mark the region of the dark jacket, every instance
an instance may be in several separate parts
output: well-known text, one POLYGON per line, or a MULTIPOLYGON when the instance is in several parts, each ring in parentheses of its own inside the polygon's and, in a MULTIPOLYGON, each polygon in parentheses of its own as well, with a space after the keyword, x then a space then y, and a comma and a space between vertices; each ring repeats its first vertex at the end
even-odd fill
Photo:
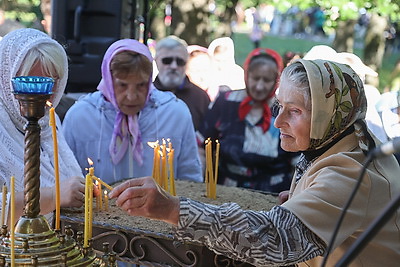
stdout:
POLYGON ((163 86, 157 76, 154 82, 156 88, 162 91, 170 91, 174 93, 177 97, 185 102, 189 109, 191 114, 195 130, 197 130, 201 127, 204 122, 204 116, 208 109, 208 106, 210 102, 210 99, 207 93, 199 87, 191 82, 187 76, 184 80, 183 84, 178 88, 167 88, 163 86))

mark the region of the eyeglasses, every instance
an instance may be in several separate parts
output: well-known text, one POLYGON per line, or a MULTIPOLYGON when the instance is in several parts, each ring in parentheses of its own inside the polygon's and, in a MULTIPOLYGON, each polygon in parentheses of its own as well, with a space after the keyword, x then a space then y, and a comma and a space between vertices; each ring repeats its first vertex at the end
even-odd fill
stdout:
POLYGON ((164 57, 166 58, 162 58, 161 61, 163 64, 168 65, 172 64, 173 61, 176 61, 177 65, 181 67, 185 65, 186 64, 185 60, 181 59, 183 58, 175 57, 164 57))

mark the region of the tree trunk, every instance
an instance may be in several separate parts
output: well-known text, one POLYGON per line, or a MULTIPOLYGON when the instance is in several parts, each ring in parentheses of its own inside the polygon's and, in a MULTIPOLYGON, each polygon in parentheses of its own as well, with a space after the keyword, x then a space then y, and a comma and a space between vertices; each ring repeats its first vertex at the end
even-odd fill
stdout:
MULTIPOLYGON (((385 38, 383 33, 387 26, 387 19, 377 14, 372 14, 366 33, 364 43, 364 63, 370 67, 374 70, 378 72, 381 66, 385 50, 385 38)), ((379 83, 379 77, 367 77, 368 79, 366 82, 375 86, 378 87, 379 83)))
POLYGON ((210 34, 209 17, 209 13, 208 0, 190 0, 192 1, 184 0, 174 0, 172 4, 172 15, 171 34, 178 36, 183 39, 189 44, 195 44, 205 46, 207 47, 209 42, 208 38, 210 34))
POLYGON ((376 71, 381 67, 382 61, 384 55, 385 45, 385 38, 383 33, 387 26, 387 19, 377 14, 372 14, 369 25, 368 25, 366 33, 364 43, 365 41, 364 52, 364 63, 372 68, 376 71))
POLYGON ((339 21, 336 29, 336 33, 335 38, 332 45, 334 49, 338 52, 348 52, 352 53, 353 52, 354 42, 354 27, 356 23, 356 20, 349 20, 351 19, 344 21, 339 21))

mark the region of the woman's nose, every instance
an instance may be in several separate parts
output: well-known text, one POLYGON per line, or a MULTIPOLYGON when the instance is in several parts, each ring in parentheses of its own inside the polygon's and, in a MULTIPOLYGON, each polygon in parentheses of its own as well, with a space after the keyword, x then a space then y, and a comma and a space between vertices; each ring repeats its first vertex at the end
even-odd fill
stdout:
POLYGON ((274 122, 274 126, 277 128, 281 128, 283 119, 283 116, 281 112, 279 111, 278 110, 275 121, 274 122))
POLYGON ((128 87, 126 94, 126 98, 131 101, 136 99, 137 95, 137 92, 135 88, 131 87, 129 89, 128 87))

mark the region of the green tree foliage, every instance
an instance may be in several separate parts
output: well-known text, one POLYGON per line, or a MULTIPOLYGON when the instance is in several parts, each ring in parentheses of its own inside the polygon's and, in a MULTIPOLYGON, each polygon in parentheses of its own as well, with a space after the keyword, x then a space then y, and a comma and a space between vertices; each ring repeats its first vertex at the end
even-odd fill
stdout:
POLYGON ((25 25, 25 26, 30 27, 34 21, 42 18, 40 7, 40 0, 0 0, 0 8, 6 12, 6 18, 17 20, 25 25))

